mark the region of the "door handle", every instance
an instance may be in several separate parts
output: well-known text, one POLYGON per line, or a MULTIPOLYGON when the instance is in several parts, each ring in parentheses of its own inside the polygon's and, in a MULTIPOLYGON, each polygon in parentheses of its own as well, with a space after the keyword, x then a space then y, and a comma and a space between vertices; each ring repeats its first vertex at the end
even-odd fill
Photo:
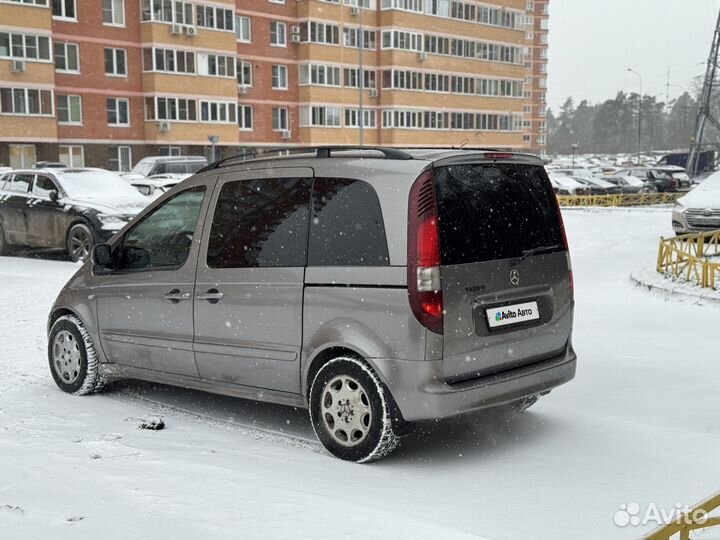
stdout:
POLYGON ((207 300, 210 304, 215 304, 224 298, 224 293, 221 292, 214 288, 210 288, 207 292, 196 295, 196 298, 200 300, 207 300))
POLYGON ((183 293, 178 289, 173 289, 163 296, 165 298, 173 303, 178 303, 182 300, 186 300, 190 299, 191 295, 187 292, 183 293))

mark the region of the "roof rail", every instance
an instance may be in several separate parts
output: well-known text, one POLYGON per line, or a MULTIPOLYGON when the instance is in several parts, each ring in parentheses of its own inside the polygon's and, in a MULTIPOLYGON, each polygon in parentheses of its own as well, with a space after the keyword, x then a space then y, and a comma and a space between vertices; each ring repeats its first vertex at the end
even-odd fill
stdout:
POLYGON ((220 168, 238 161, 240 162, 262 157, 266 157, 266 155, 281 152, 307 153, 311 152, 315 152, 317 159, 323 159, 332 157, 333 152, 357 150, 358 151, 377 151, 383 154, 384 158, 388 159, 405 160, 413 159, 412 155, 405 151, 392 148, 372 146, 346 146, 339 145, 335 146, 310 146, 306 147, 300 146, 276 148, 266 150, 262 148, 263 152, 260 156, 255 150, 231 156, 214 162, 199 170, 198 173, 201 173, 220 168))

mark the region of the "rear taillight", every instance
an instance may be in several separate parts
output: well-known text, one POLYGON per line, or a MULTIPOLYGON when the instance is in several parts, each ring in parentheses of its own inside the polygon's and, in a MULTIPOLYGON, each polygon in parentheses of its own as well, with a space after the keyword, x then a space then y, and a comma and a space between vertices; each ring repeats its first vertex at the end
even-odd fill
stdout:
POLYGON ((408 256, 407 260, 408 276, 408 291, 409 301, 413 314, 422 325, 432 331, 442 335, 443 325, 443 305, 440 266, 441 262, 437 205, 432 172, 427 170, 414 183, 410 192, 408 223, 408 256))
POLYGON ((560 227, 562 242, 563 247, 566 253, 568 276, 568 282, 570 298, 574 299, 574 282, 568 242, 561 210, 559 204, 557 204, 557 213, 558 223, 560 227))

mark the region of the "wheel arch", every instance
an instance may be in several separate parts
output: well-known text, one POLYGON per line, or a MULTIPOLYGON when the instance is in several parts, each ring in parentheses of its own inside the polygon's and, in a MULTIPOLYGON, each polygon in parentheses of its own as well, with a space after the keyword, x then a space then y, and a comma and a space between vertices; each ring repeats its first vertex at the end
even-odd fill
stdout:
POLYGON ((301 390, 305 403, 308 404, 309 395, 311 386, 314 379, 321 367, 333 359, 344 356, 348 356, 363 361, 367 361, 362 352, 344 344, 333 344, 314 352, 307 364, 307 368, 304 370, 301 383, 301 390))

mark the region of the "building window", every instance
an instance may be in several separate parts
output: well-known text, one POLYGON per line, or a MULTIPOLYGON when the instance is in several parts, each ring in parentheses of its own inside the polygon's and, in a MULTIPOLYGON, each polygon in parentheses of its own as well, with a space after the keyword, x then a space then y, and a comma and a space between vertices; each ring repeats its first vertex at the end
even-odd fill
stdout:
POLYGON ((105 48, 104 50, 105 68, 105 72, 107 75, 120 76, 127 76, 127 72, 126 53, 125 49, 105 48))
POLYGON ((130 146, 111 146, 109 149, 109 156, 108 169, 113 171, 122 172, 130 171, 132 167, 132 151, 130 146))
POLYGON ((197 6, 197 26, 218 30, 235 32, 235 28, 234 24, 235 18, 233 10, 219 7, 209 6, 197 6))
POLYGON ((249 87, 253 85, 253 78, 252 63, 247 61, 237 60, 237 81, 239 85, 245 86, 249 87))
POLYGON ((50 38, 46 36, 0 32, 0 58, 11 58, 31 60, 41 60, 50 61, 50 38))
POLYGON ((48 5, 48 0, 1 0, 4 2, 14 3, 21 4, 39 6, 47 7, 48 5))
POLYGON ((235 78, 235 65, 236 61, 234 56, 228 56, 213 54, 197 53, 198 70, 198 74, 201 75, 235 78))
POLYGON ((103 24, 115 26, 125 26, 125 11, 124 0, 103 0, 102 12, 103 18, 103 24))
POLYGON ((146 71, 157 71, 175 73, 185 73, 190 74, 195 73, 195 53, 188 51, 184 51, 172 49, 152 48, 147 48, 143 50, 143 69, 146 71))
POLYGON ((30 168, 37 161, 36 156, 36 149, 35 145, 23 144, 9 144, 9 166, 15 169, 30 168))
MULTIPOLYGON (((344 87, 359 88, 360 83, 359 78, 359 70, 356 68, 343 68, 343 83, 344 87)), ((364 70, 364 79, 363 83, 365 88, 376 88, 376 72, 373 70, 364 70)))
POLYGON ((272 46, 287 47, 287 39, 286 33, 287 27, 284 22, 272 21, 270 24, 270 43, 272 46))
POLYGON ((167 120, 191 122, 197 121, 196 108, 196 104, 195 100, 182 98, 168 98, 156 97, 158 98, 147 97, 145 103, 145 118, 148 120, 167 120))
POLYGON ((289 117, 288 109, 284 107, 272 107, 272 127, 273 131, 287 131, 289 128, 289 117))
POLYGON ((77 20, 76 4, 76 0, 52 0, 52 11, 53 17, 58 18, 64 19, 77 20))
POLYGON ((253 107, 249 105, 238 105, 238 115, 237 113, 239 129, 248 131, 253 129, 253 107))
POLYGON ((56 71, 60 72, 75 73, 79 73, 79 45, 72 43, 57 43, 54 44, 55 66, 56 71))
POLYGON ((58 122, 64 124, 82 124, 82 98, 78 95, 57 95, 57 114, 58 122))
POLYGON ((53 115, 53 93, 49 90, 43 90, 23 88, 16 88, 0 87, 0 113, 6 114, 21 115, 40 116, 53 115))
MULTIPOLYGON (((344 111, 344 127, 359 127, 359 109, 355 108, 346 108, 344 111)), ((376 111, 371 109, 363 109, 364 127, 375 128, 376 126, 376 111)))
POLYGON ((84 167, 84 149, 82 145, 59 145, 59 161, 69 167, 84 167))
POLYGON ((324 106, 311 106, 300 108, 300 127, 340 127, 341 123, 341 109, 338 107, 324 106))
POLYGON ((336 66, 321 65, 315 64, 304 64, 299 66, 299 83, 302 85, 309 85, 334 86, 338 87, 341 85, 340 72, 340 68, 336 66))
POLYGON ((287 90, 288 86, 287 66, 283 65, 272 65, 272 88, 280 90, 287 90))
POLYGON ((237 104, 230 102, 219 102, 200 100, 200 119, 202 122, 217 123, 235 123, 236 121, 237 104))
POLYGON ((125 98, 107 98, 107 122, 109 126, 130 126, 129 113, 129 100, 125 98))
POLYGON ((236 18, 236 30, 237 40, 246 43, 250 43, 252 39, 251 32, 251 21, 250 17, 237 15, 236 18))
POLYGON ((303 24, 303 29, 306 33, 302 41, 309 41, 315 43, 339 45, 339 26, 331 24, 309 21, 306 28, 303 24))

